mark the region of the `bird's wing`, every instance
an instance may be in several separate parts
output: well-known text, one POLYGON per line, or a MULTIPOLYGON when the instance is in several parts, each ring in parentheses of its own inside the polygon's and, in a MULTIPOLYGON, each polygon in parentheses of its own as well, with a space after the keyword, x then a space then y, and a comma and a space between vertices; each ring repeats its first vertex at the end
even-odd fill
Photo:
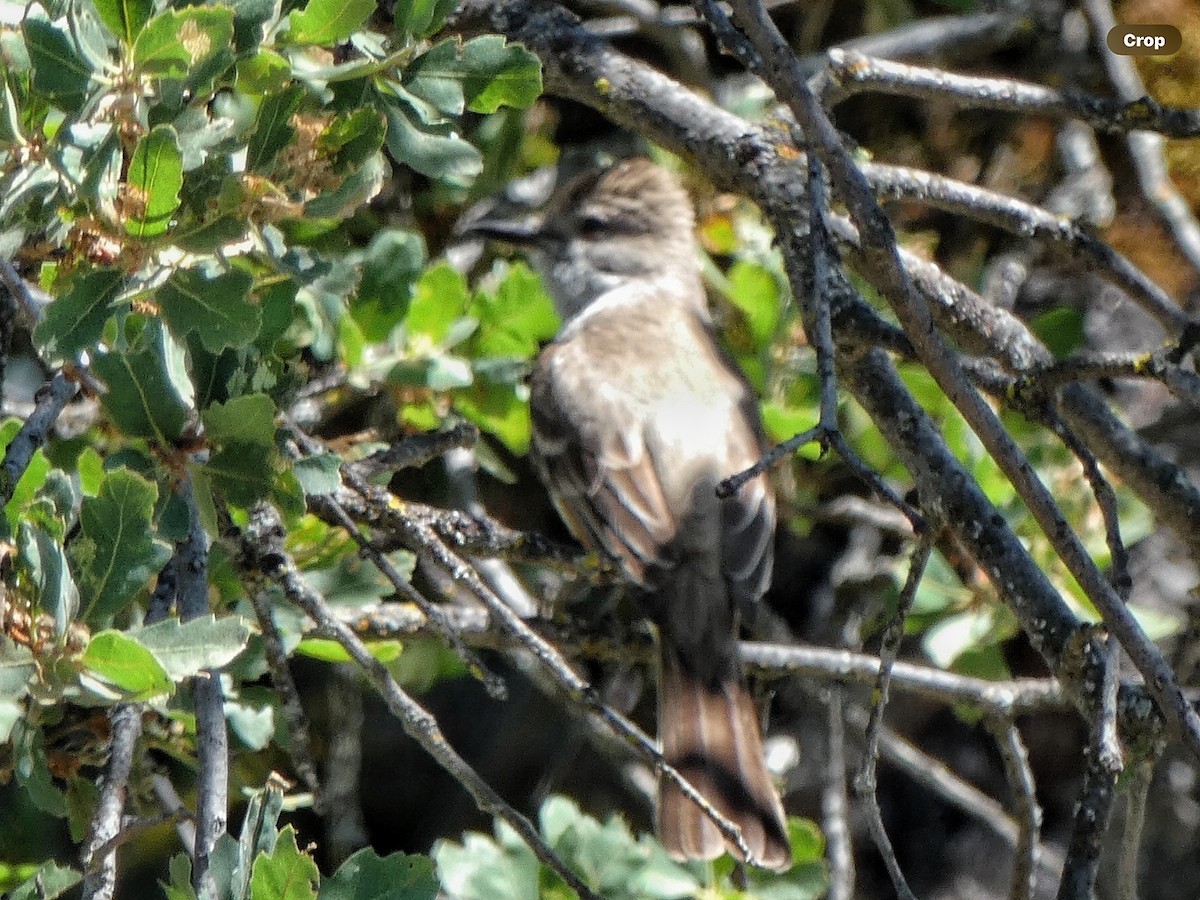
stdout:
POLYGON ((555 354, 564 351, 560 345, 550 345, 540 357, 531 380, 531 405, 533 432, 532 458, 561 515, 579 541, 617 561, 633 581, 645 586, 648 573, 672 566, 666 552, 679 527, 648 448, 640 417, 614 397, 567 374, 551 374, 555 354))

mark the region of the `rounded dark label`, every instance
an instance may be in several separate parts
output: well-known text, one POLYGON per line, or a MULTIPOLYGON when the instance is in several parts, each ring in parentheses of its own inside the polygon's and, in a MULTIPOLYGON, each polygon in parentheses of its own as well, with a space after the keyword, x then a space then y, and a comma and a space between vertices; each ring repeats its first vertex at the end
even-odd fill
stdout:
POLYGON ((1113 52, 1120 55, 1170 55, 1179 51, 1182 45, 1182 36, 1178 28, 1172 25, 1156 24, 1115 25, 1107 34, 1107 46, 1113 52))

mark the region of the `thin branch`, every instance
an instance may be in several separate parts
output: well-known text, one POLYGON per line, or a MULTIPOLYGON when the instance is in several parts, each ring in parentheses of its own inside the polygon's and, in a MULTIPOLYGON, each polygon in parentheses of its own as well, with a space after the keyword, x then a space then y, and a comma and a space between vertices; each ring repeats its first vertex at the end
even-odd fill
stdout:
MULTIPOLYGON (((498 627, 532 655, 554 678, 571 699, 581 703, 624 740, 664 777, 676 784, 688 799, 697 804, 746 859, 753 860, 738 827, 715 809, 710 802, 665 761, 655 742, 629 720, 604 704, 593 687, 578 675, 557 649, 526 625, 513 609, 499 598, 472 567, 441 541, 430 527, 401 516, 397 523, 406 545, 425 561, 447 573, 485 607, 498 627)), ((392 507, 391 494, 370 485, 358 485, 365 498, 381 508, 392 507)))
MULTIPOLYGON (((220 675, 217 670, 206 670, 190 680, 196 717, 197 783, 196 827, 192 874, 192 886, 200 897, 215 895, 215 883, 209 867, 209 858, 219 837, 226 832, 229 797, 229 748, 220 675)), ((175 571, 178 585, 178 608, 181 621, 188 621, 208 613, 208 538, 203 526, 190 482, 185 480, 179 489, 189 513, 189 529, 187 537, 178 548, 178 559, 175 571)))
MULTIPOLYGON (((842 48, 834 48, 827 53, 828 68, 816 77, 815 90, 828 108, 862 92, 869 91, 918 99, 950 101, 970 109, 988 109, 1066 119, 1075 118, 1102 132, 1152 131, 1167 137, 1194 137, 1200 134, 1200 109, 1164 107, 1145 96, 1144 88, 1138 93, 1115 100, 1004 78, 968 76, 880 59, 842 48)), ((1098 32, 1099 43, 1103 44, 1106 29, 1098 32)), ((1114 56, 1102 46, 1101 56, 1114 56)), ((1124 58, 1132 70, 1132 60, 1124 58)))
POLYGON ((846 752, 844 728, 843 693, 841 688, 832 688, 828 693, 826 704, 827 719, 825 776, 822 788, 822 831, 825 837, 830 881, 828 900, 853 900, 855 886, 855 871, 849 821, 848 785, 846 775, 848 764, 846 752))
POLYGON ((370 842, 364 816, 362 790, 362 762, 365 718, 362 680, 355 665, 346 663, 333 666, 324 691, 327 709, 327 718, 323 821, 327 852, 331 860, 339 863, 370 842))
POLYGON ((309 588, 282 547, 283 526, 277 512, 269 506, 259 505, 252 514, 250 522, 238 537, 242 556, 249 561, 248 570, 261 572, 282 586, 287 597, 314 620, 319 628, 336 637, 410 736, 472 796, 481 811, 504 820, 543 862, 583 898, 598 897, 566 865, 543 840, 532 823, 506 803, 484 779, 448 744, 435 718, 401 688, 385 667, 351 631, 334 616, 322 598, 309 588))
POLYGON ((1172 331, 1181 331, 1191 323, 1191 318, 1162 288, 1124 256, 1091 234, 1073 220, 1050 212, 1024 201, 940 175, 906 167, 864 162, 857 166, 866 182, 881 199, 916 201, 984 223, 1024 238, 1037 238, 1058 244, 1090 261, 1108 276, 1166 328, 1172 331))
POLYGON ((40 290, 29 285, 20 275, 10 260, 0 258, 0 279, 31 323, 36 323, 40 322, 51 299, 40 290))
POLYGON ((36 450, 43 446, 49 437, 55 422, 78 390, 78 384, 59 370, 49 383, 39 388, 35 396, 35 407, 7 447, 3 460, 0 464, 0 505, 4 505, 11 499, 17 484, 27 468, 36 450))
POLYGON ((584 577, 593 582, 612 582, 617 574, 599 555, 552 541, 537 533, 514 530, 490 518, 459 510, 443 509, 407 500, 401 508, 385 507, 367 501, 361 494, 345 486, 335 493, 335 499, 353 519, 380 532, 376 540, 379 549, 388 552, 398 548, 391 535, 401 530, 404 522, 414 520, 433 530, 442 541, 463 552, 535 564, 584 577))
MULTIPOLYGON (((1008 814, 1000 803, 954 773, 940 761, 924 753, 907 741, 885 728, 880 734, 880 747, 882 758, 931 792, 984 825, 1015 851, 1020 841, 1020 827, 1008 814)), ((1050 848, 1042 845, 1038 854, 1039 865, 1045 874, 1056 876, 1062 864, 1062 858, 1050 848)), ((853 726, 865 728, 869 713, 860 707, 847 706, 847 722, 853 726)))
POLYGON ((367 479, 406 468, 420 467, 454 449, 473 446, 478 439, 479 431, 472 423, 456 423, 446 430, 408 436, 386 448, 349 464, 349 468, 357 477, 367 479))
POLYGON ((910 610, 931 552, 932 546, 928 539, 922 539, 914 550, 905 584, 900 595, 897 609, 885 629, 881 644, 881 663, 874 691, 874 699, 866 731, 866 744, 862 765, 854 780, 855 795, 866 803, 870 829, 877 847, 884 860, 897 894, 904 900, 915 900, 900 867, 884 825, 878 799, 877 773, 879 738, 885 709, 889 698, 891 673, 903 634, 904 623, 910 610))
POLYGON ((126 817, 119 832, 95 850, 94 858, 99 859, 114 854, 117 849, 123 845, 142 836, 147 832, 166 824, 175 824, 188 818, 189 814, 186 810, 181 808, 171 813, 164 812, 150 818, 136 818, 126 817))
POLYGON ((1148 795, 1152 784, 1156 758, 1139 759, 1132 769, 1132 776, 1125 781, 1126 802, 1125 815, 1117 880, 1119 900, 1138 900, 1138 886, 1139 863, 1148 795))
POLYGON ((150 778, 150 787, 165 816, 171 816, 175 821, 177 835, 181 846, 192 849, 195 843, 195 829, 194 818, 184 806, 169 778, 160 772, 154 772, 150 778))
POLYGON ((319 814, 325 813, 326 808, 313 752, 308 718, 301 703, 298 689, 289 666, 282 636, 275 622, 270 601, 265 592, 250 592, 250 597, 259 625, 266 660, 271 676, 271 682, 279 696, 289 738, 286 750, 296 773, 313 796, 314 810, 319 814))
POLYGON ((990 718, 985 721, 995 737, 1013 798, 1012 805, 1018 829, 1018 838, 1014 853, 1014 863, 1010 900, 1031 900, 1036 894, 1036 885, 1039 856, 1039 841, 1042 813, 1036 794, 1036 785, 1025 744, 1015 722, 990 718))
POLYGON ((116 844, 112 842, 122 833, 122 820, 128 784, 138 741, 142 730, 142 704, 118 704, 111 712, 112 733, 108 760, 99 790, 99 799, 83 854, 84 869, 83 898, 87 900, 110 900, 115 896, 116 878, 116 844))

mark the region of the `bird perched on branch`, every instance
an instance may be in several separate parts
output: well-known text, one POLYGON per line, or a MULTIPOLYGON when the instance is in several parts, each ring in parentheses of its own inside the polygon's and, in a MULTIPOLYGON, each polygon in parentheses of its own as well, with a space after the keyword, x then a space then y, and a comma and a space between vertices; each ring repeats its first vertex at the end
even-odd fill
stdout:
MULTIPOLYGON (((527 248, 563 319, 558 337, 540 354, 531 377, 532 460, 559 511, 578 540, 613 559, 639 589, 658 632, 660 655, 658 728, 665 759, 725 817, 739 827, 754 864, 786 870, 792 858, 782 806, 765 764, 757 710, 739 667, 736 642, 739 613, 757 602, 768 586, 773 563, 774 501, 766 476, 758 475, 731 497, 719 499, 715 488, 724 478, 753 466, 765 448, 757 401, 743 375, 719 347, 708 311, 694 245, 694 213, 689 197, 671 174, 646 160, 636 159, 578 177, 554 197, 537 225, 479 222, 471 231, 527 248)), ((712 820, 665 777, 659 787, 658 830, 665 848, 679 860, 717 857, 728 843, 712 820)))

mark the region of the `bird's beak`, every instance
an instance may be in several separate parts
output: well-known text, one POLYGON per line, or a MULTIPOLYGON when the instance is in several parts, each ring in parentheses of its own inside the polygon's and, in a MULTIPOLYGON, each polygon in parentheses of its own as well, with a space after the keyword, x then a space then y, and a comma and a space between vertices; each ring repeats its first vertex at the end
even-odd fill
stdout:
POLYGON ((462 232, 462 236, 500 241, 521 247, 534 247, 540 242, 541 233, 536 224, 499 220, 482 219, 465 227, 462 232))

